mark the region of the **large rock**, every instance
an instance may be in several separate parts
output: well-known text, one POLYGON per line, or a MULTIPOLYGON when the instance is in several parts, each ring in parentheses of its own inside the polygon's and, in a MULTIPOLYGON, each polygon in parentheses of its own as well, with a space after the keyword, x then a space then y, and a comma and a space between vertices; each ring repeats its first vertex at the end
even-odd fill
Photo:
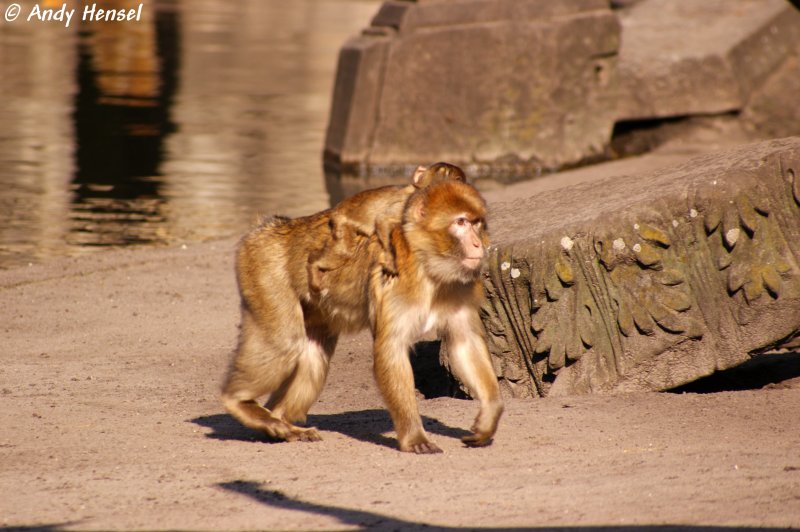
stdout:
POLYGON ((800 43, 794 55, 789 57, 761 86, 753 92, 747 105, 741 113, 741 121, 746 132, 750 137, 773 138, 800 134, 800 105, 798 105, 798 95, 800 95, 800 43))
POLYGON ((326 145, 326 159, 350 170, 365 172, 377 168, 404 166, 443 159, 469 167, 474 172, 491 165, 495 171, 512 168, 535 172, 598 157, 604 153, 614 123, 615 109, 612 93, 620 27, 606 0, 451 0, 418 2, 386 1, 366 32, 348 42, 341 51, 326 145))
POLYGON ((790 342, 800 334, 800 136, 752 145, 694 159, 678 167, 644 176, 634 175, 557 189, 513 202, 492 206, 491 231, 495 247, 484 279, 488 298, 483 313, 495 366, 507 393, 514 396, 668 389, 739 364, 761 351, 790 342))
POLYGON ((620 85, 618 118, 626 120, 713 114, 739 110, 746 104, 752 92, 796 50, 800 41, 800 13, 784 0, 645 0, 620 13, 623 35, 618 64, 620 85))
POLYGON ((611 3, 622 9, 610 10, 608 0, 421 0, 417 2, 395 0, 384 3, 367 31, 346 43, 341 52, 325 149, 326 163, 339 174, 365 176, 407 174, 418 163, 445 159, 464 166, 473 177, 487 175, 499 180, 537 176, 544 170, 564 167, 633 151, 644 142, 637 136, 630 147, 618 138, 645 127, 645 144, 657 143, 648 129, 666 119, 673 138, 681 133, 673 127, 676 118, 720 116, 743 136, 760 138, 798 134, 796 115, 797 57, 800 46, 800 11, 784 0, 619 0, 611 3), (618 141, 610 146, 615 123, 618 141))

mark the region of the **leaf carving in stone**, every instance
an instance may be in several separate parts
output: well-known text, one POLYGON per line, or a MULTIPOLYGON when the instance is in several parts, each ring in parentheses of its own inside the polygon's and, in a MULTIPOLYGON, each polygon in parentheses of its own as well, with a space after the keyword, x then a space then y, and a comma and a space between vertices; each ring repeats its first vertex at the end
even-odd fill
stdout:
POLYGON ((728 293, 732 296, 740 291, 749 305, 766 294, 776 300, 782 292, 785 277, 790 276, 792 266, 779 250, 783 247, 782 239, 769 214, 769 210, 766 205, 760 205, 754 199, 760 198, 760 194, 756 191, 750 195, 741 191, 733 201, 718 204, 706 218, 705 226, 709 238, 719 243, 716 248, 718 269, 724 272, 728 293))
POLYGON ((635 265, 623 265, 611 272, 611 278, 616 288, 613 298, 617 306, 617 323, 622 334, 628 338, 636 333, 653 336, 658 328, 670 333, 684 335, 694 338, 702 337, 702 328, 699 322, 685 313, 692 308, 692 299, 685 289, 682 274, 676 270, 666 270, 659 272, 654 272, 635 265))
POLYGON ((635 334, 653 335, 660 329, 671 334, 681 334, 693 338, 702 337, 702 325, 687 313, 692 307, 692 299, 686 286, 683 273, 678 269, 669 267, 670 261, 668 255, 672 242, 668 232, 646 223, 636 223, 633 227, 635 234, 616 237, 615 241, 627 241, 632 246, 612 246, 613 252, 609 252, 606 244, 595 245, 595 249, 604 251, 599 258, 609 272, 609 276, 613 284, 612 297, 616 305, 618 327, 623 336, 629 337, 635 334))
POLYGON ((547 269, 544 280, 546 297, 531 315, 531 328, 537 338, 533 351, 537 354, 548 353, 548 369, 557 370, 579 359, 594 344, 593 322, 594 304, 586 287, 578 280, 569 255, 560 252, 554 261, 552 269, 547 269))

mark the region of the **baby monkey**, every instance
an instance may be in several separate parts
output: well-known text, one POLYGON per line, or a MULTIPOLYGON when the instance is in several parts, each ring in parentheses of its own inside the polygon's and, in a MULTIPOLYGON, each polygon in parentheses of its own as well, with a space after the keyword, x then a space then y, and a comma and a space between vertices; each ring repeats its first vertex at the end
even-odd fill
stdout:
POLYGON ((353 259, 355 253, 359 246, 364 244, 372 235, 376 235, 379 246, 378 262, 387 275, 397 275, 394 254, 389 244, 389 237, 392 226, 400 223, 404 206, 408 198, 417 190, 446 181, 458 181, 466 184, 466 177, 461 168, 445 162, 438 162, 428 167, 421 165, 416 168, 410 185, 390 185, 360 192, 342 201, 329 211, 330 239, 324 247, 310 256, 308 265, 310 290, 324 294, 330 287, 332 277, 330 272, 340 269, 353 259))

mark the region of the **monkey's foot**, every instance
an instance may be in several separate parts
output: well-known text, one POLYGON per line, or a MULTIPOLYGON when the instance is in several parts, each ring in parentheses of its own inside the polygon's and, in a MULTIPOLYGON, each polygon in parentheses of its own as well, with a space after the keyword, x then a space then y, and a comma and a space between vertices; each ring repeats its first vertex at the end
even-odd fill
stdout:
POLYGON ((269 423, 266 423, 263 429, 267 436, 274 441, 281 441, 294 442, 296 441, 309 442, 323 441, 315 427, 304 428, 296 426, 282 419, 275 418, 271 418, 269 423))
POLYGON ((482 447, 490 445, 492 442, 492 436, 489 434, 474 433, 467 436, 462 437, 461 441, 468 447, 482 447))
POLYGON ((290 435, 286 439, 286 441, 292 441, 313 442, 322 441, 322 438, 316 428, 311 427, 307 428, 301 428, 292 425, 290 435))

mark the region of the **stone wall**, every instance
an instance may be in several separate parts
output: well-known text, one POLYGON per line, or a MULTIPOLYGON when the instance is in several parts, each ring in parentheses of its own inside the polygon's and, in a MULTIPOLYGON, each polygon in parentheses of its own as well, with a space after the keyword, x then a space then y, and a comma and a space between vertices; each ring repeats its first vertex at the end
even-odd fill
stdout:
POLYGON ((623 37, 619 61, 619 90, 617 118, 621 120, 650 120, 658 118, 716 114, 740 110, 746 107, 753 92, 789 57, 797 53, 800 42, 800 15, 786 0, 702 0, 644 0, 628 10, 619 11, 623 37))
POLYGON ((498 180, 520 179, 559 169, 632 152, 629 147, 611 147, 614 124, 726 114, 741 118, 742 135, 750 139, 800 134, 800 106, 794 105, 800 47, 800 12, 784 0, 645 0, 615 3, 625 8, 612 10, 607 0, 392 0, 384 3, 368 29, 342 46, 325 149, 326 164, 344 174, 366 176, 381 173, 407 173, 418 164, 445 160, 463 166, 472 177, 489 176, 498 180))
POLYGON ((604 0, 454 0, 445 2, 433 1, 386 1, 366 32, 346 43, 341 50, 326 145, 326 158, 353 172, 447 160, 477 172, 482 164, 497 173, 511 167, 539 171, 602 156, 611 133, 616 111, 611 91, 619 42, 619 22, 604 0))

